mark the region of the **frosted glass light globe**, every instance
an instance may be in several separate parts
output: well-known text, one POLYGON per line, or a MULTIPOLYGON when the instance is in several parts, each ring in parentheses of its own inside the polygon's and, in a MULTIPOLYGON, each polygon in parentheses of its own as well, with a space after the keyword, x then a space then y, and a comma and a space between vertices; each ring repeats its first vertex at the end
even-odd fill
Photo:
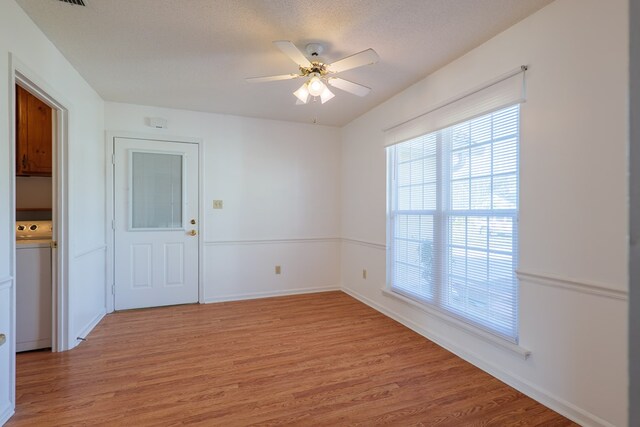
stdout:
POLYGON ((316 75, 309 80, 308 84, 308 88, 309 94, 315 97, 320 96, 325 88, 325 86, 323 82, 316 75))

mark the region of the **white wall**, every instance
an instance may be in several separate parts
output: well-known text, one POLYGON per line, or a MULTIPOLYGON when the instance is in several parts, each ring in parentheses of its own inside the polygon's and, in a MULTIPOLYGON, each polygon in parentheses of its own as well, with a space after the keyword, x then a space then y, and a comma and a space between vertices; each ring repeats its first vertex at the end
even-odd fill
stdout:
MULTIPOLYGON (((10 53, 29 70, 29 75, 33 76, 64 103, 69 112, 69 164, 67 168, 69 183, 69 223, 74 226, 69 229, 69 323, 68 328, 69 346, 75 345, 77 336, 87 329, 92 320, 104 312, 104 253, 99 256, 92 269, 79 274, 79 269, 85 265, 83 253, 90 249, 100 248, 94 252, 104 252, 105 234, 105 211, 104 196, 105 192, 103 143, 104 117, 103 102, 93 89, 89 86, 13 0, 3 0, 0 4, 0 81, 4 89, 0 91, 0 333, 6 333, 13 343, 12 308, 14 267, 13 256, 14 224, 12 224, 12 161, 10 148, 13 143, 9 133, 11 103, 8 90, 10 86, 9 61, 10 53)), ((12 376, 11 371, 15 356, 10 345, 5 345, 0 348, 0 425, 13 410, 12 376)))
POLYGON ((105 110, 106 129, 111 132, 123 131, 154 135, 198 138, 203 140, 205 217, 201 219, 201 234, 204 241, 204 296, 200 299, 208 302, 339 288, 339 198, 340 160, 339 129, 329 127, 115 103, 107 103, 105 110), (162 117, 168 119, 168 130, 147 127, 144 120, 148 117, 162 117), (211 203, 215 199, 223 199, 224 209, 214 210, 211 203), (282 265, 282 275, 274 275, 275 265, 282 265))
POLYGON ((348 292, 424 334, 535 398, 585 425, 627 425, 627 176, 628 5, 626 0, 558 0, 349 124, 342 131, 342 237, 373 243, 344 242, 342 256, 342 283, 348 292), (521 109, 520 268, 520 345, 533 353, 527 361, 400 301, 380 294, 385 284, 385 250, 376 244, 385 243, 385 157, 382 129, 418 115, 439 103, 523 64, 528 64, 527 81, 528 100, 521 109), (362 279, 361 269, 368 268, 368 280, 362 279))
MULTIPOLYGON (((630 184, 630 253, 629 257, 630 271, 629 322, 629 344, 630 348, 629 361, 640 361, 640 24, 640 1, 632 1, 630 5, 630 46, 629 50, 630 54, 630 154, 629 158, 630 172, 629 180, 630 184)), ((630 375, 629 402, 640 402, 640 363, 630 363, 630 375)), ((640 425, 640 404, 630 404, 629 426, 640 425)))

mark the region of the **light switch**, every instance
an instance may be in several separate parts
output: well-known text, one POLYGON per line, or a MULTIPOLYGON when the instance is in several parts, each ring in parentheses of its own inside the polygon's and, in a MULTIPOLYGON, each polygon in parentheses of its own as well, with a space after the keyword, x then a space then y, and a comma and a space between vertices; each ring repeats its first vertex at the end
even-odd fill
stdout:
POLYGON ((213 200, 213 209, 223 209, 223 201, 221 200, 213 200))

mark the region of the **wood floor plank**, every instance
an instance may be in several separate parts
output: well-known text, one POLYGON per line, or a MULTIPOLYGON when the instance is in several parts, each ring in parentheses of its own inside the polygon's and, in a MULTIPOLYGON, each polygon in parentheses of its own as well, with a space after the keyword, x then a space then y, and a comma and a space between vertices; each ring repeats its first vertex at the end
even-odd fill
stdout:
POLYGON ((79 347, 66 353, 32 352, 19 354, 17 358, 17 409, 7 426, 182 426, 186 425, 203 426, 340 426, 344 425, 441 426, 489 425, 504 426, 569 426, 573 423, 401 325, 341 292, 315 294, 203 305, 191 305, 127 311, 108 315, 79 347))

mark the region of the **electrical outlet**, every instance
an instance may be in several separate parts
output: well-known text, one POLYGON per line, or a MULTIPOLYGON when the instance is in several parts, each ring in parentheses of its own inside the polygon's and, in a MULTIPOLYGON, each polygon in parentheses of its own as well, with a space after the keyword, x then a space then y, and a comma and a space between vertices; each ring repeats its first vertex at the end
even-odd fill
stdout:
POLYGON ((368 270, 364 269, 362 271, 362 277, 363 279, 367 279, 367 271, 368 270))
POLYGON ((223 209, 223 201, 221 200, 213 200, 213 209, 223 209))
POLYGON ((280 265, 276 265, 275 268, 275 274, 279 275, 280 273, 281 275, 281 267, 280 265))

